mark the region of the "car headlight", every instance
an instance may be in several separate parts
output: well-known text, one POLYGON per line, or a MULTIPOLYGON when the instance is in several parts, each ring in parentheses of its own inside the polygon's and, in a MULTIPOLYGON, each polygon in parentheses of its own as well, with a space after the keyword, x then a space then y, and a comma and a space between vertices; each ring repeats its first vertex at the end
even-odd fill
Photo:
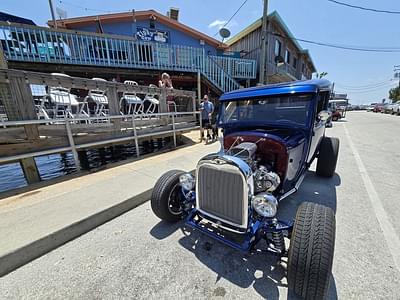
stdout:
POLYGON ((194 176, 188 173, 184 173, 186 174, 182 174, 179 178, 179 183, 184 189, 189 191, 194 189, 195 185, 195 180, 194 176))
POLYGON ((277 212, 278 202, 276 198, 271 194, 265 193, 261 193, 254 196, 253 195, 252 202, 252 206, 256 212, 260 215, 264 217, 273 217, 275 216, 277 212))

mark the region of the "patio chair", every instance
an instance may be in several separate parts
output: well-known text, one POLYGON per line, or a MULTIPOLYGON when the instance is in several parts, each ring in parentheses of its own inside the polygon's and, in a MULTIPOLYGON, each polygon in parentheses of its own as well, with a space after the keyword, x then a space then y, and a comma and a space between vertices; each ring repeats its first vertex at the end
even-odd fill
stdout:
MULTIPOLYGON (((128 115, 132 114, 136 115, 145 113, 144 112, 144 105, 143 100, 139 97, 137 96, 136 92, 131 91, 128 91, 124 92, 120 100, 120 105, 121 113, 126 110, 126 106, 128 107, 127 112, 128 115)), ((127 85, 138 86, 138 82, 132 81, 127 80, 123 83, 127 85)))
MULTIPOLYGON (((84 98, 86 103, 90 102, 94 102, 96 106, 94 112, 95 116, 100 117, 105 117, 109 115, 109 105, 108 98, 106 95, 106 91, 101 90, 97 89, 94 89, 89 91, 88 95, 84 98)), ((106 82, 107 80, 100 78, 92 78, 92 80, 101 81, 102 81, 106 82)))
POLYGON ((144 99, 144 102, 148 101, 149 103, 148 107, 145 113, 147 114, 151 114, 155 113, 156 109, 158 112, 159 103, 160 103, 158 99, 155 98, 156 92, 157 86, 153 84, 150 84, 149 87, 149 92, 144 99))

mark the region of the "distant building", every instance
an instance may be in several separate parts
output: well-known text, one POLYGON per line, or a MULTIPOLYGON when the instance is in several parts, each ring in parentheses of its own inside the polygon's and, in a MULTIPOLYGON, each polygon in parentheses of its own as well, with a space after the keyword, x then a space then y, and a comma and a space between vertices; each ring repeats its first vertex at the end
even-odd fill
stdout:
MULTIPOLYGON (((268 83, 274 83, 299 80, 311 79, 312 75, 316 70, 308 50, 302 48, 296 40, 278 13, 275 11, 268 16, 268 25, 267 29, 268 33, 267 67, 266 70, 268 83)), ((261 39, 262 17, 243 30, 226 42, 229 46, 228 50, 240 52, 242 58, 255 59, 258 67, 257 74, 257 78, 259 75, 259 65, 261 49, 261 39)))
POLYGON ((5 22, 18 23, 32 25, 36 25, 32 20, 9 14, 8 13, 0 12, 0 21, 5 22))

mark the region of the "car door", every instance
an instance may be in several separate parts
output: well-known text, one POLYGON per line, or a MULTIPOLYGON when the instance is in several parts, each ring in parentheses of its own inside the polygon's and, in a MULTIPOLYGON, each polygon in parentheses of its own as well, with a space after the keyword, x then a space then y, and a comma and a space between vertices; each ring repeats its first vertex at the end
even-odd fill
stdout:
POLYGON ((315 115, 313 123, 312 135, 311 138, 310 149, 308 157, 307 162, 310 162, 311 160, 315 155, 319 145, 324 135, 326 122, 321 120, 320 121, 319 114, 320 112, 327 109, 329 98, 329 92, 318 93, 320 94, 317 97, 317 104, 315 110, 315 115))

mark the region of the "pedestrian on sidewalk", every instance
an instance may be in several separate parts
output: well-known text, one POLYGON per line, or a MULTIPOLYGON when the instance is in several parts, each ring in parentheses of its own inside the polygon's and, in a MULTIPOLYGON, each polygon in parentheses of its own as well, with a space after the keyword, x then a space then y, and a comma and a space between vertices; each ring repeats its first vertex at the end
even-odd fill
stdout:
POLYGON ((200 138, 201 142, 204 138, 204 129, 208 130, 207 131, 207 139, 211 139, 210 132, 209 134, 209 130, 211 127, 211 117, 214 111, 214 107, 213 103, 209 101, 207 93, 204 97, 203 96, 203 101, 200 105, 200 106, 202 125, 200 129, 201 136, 200 138))

